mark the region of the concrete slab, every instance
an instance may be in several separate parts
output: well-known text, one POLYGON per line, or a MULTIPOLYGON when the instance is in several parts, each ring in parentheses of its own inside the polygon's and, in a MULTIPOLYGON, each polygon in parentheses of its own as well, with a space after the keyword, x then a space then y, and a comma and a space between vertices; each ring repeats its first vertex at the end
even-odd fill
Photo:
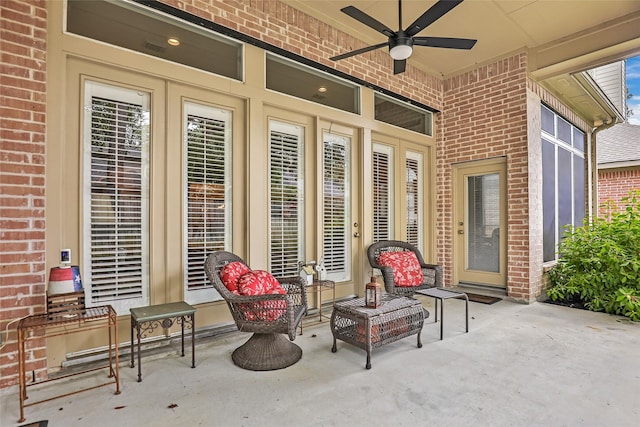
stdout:
MULTIPOLYGON (((178 357, 178 347, 170 355, 143 357, 143 382, 136 383, 136 369, 129 368, 127 361, 121 360, 121 395, 115 396, 111 387, 104 387, 26 408, 27 422, 48 419, 50 427, 91 426, 396 426, 421 425, 452 426, 636 426, 640 417, 640 325, 620 317, 540 303, 525 305, 504 301, 491 305, 470 303, 470 333, 464 334, 464 302, 450 299, 445 304, 445 337, 439 341, 439 325, 433 324, 433 313, 422 331, 423 348, 417 349, 414 335, 372 352, 372 370, 365 370, 366 353, 339 340, 337 353, 331 353, 332 337, 328 322, 317 323, 317 317, 312 318, 295 342, 303 348, 302 361, 284 370, 265 372, 245 371, 233 365, 230 353, 250 335, 236 332, 197 342, 196 369, 190 369, 190 357, 178 357)), ((19 415, 18 388, 14 387, 2 391, 0 425, 15 426, 19 415)), ((57 393, 73 385, 62 382, 42 385, 29 392, 46 394, 54 386, 57 393)), ((433 311, 432 299, 420 297, 425 306, 433 311)))

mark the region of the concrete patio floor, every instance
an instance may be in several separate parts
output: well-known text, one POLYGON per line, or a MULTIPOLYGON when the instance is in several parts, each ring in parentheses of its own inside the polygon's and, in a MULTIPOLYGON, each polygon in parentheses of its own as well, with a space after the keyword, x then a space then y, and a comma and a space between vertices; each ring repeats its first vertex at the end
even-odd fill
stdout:
MULTIPOLYGON (((179 346, 172 347, 170 351, 143 357, 143 382, 136 383, 136 369, 130 369, 126 355, 120 360, 121 394, 116 396, 112 385, 25 408, 26 423, 48 419, 50 427, 101 426, 428 426, 637 426, 640 418, 640 325, 620 317, 540 303, 525 305, 504 301, 491 305, 470 303, 470 333, 464 334, 464 302, 453 300, 445 301, 445 338, 439 341, 439 326, 433 323, 433 302, 428 298, 419 297, 432 314, 422 332, 423 348, 417 349, 415 335, 372 352, 372 370, 365 370, 365 352, 339 340, 337 353, 331 353, 332 337, 328 321, 318 323, 315 316, 305 322, 304 334, 294 340, 303 350, 302 359, 295 365, 279 371, 255 372, 239 369, 231 362, 231 352, 248 338, 250 334, 235 332, 200 340, 196 346, 196 368, 191 370, 189 350, 184 358, 178 357, 179 346)), ((18 387, 2 390, 0 424, 7 427, 19 425, 18 387)), ((74 385, 64 380, 35 387, 29 391, 30 398, 61 392, 74 385)))

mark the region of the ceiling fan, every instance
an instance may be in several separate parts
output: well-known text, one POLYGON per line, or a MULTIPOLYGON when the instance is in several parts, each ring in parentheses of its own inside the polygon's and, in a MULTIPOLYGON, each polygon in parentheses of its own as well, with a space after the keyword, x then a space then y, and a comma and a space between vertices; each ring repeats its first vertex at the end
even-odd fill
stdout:
POLYGON ((462 2, 464 0, 440 0, 436 3, 404 30, 402 30, 402 2, 399 0, 398 12, 399 18, 399 30, 395 31, 353 6, 344 7, 341 11, 360 22, 388 37, 388 41, 332 57, 330 59, 336 61, 377 49, 388 46, 390 55, 394 60, 394 74, 404 73, 406 66, 406 59, 410 57, 414 46, 422 46, 458 49, 471 49, 478 40, 470 39, 442 37, 415 37, 419 32, 440 18, 462 2))

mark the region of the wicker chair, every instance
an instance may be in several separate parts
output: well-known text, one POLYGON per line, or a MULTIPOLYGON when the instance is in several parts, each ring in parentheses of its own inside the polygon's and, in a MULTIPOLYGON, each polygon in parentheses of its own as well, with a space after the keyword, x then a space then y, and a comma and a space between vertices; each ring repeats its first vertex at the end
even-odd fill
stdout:
POLYGON ((389 293, 399 295, 411 297, 417 290, 435 287, 443 287, 443 278, 442 267, 438 265, 426 264, 419 250, 413 245, 407 242, 392 240, 386 240, 374 243, 370 245, 367 251, 368 260, 371 266, 381 271, 386 291, 389 293), (413 287, 401 287, 395 286, 394 279, 393 269, 379 264, 378 259, 381 253, 391 251, 399 252, 404 251, 410 251, 414 252, 422 268, 424 279, 421 285, 413 287))
POLYGON ((238 330, 253 333, 250 339, 232 353, 232 361, 239 367, 250 370, 261 371, 281 369, 296 363, 302 357, 302 349, 292 342, 296 336, 296 330, 303 317, 307 314, 307 298, 304 281, 298 276, 277 279, 288 294, 270 294, 251 296, 234 294, 227 289, 220 278, 220 271, 226 264, 237 261, 247 265, 240 257, 225 251, 217 251, 210 254, 205 261, 205 271, 212 284, 228 305, 238 330), (288 334, 288 341, 283 334, 288 334))

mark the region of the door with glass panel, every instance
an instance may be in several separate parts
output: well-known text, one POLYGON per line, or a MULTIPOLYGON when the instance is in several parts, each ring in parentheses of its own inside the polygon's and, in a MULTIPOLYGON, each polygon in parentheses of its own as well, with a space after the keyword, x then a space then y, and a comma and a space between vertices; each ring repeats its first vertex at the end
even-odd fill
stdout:
POLYGON ((465 163, 454 167, 454 222, 453 226, 455 282, 459 284, 475 284, 506 288, 506 165, 504 157, 487 161, 465 163))

